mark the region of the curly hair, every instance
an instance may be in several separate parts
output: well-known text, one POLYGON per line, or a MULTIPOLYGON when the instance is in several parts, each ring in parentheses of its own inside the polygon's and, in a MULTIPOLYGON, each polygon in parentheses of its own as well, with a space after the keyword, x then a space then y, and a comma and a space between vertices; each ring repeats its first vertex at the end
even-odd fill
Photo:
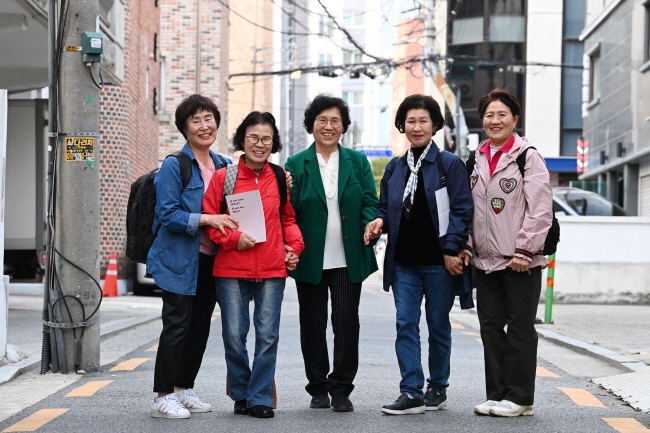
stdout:
POLYGON ((346 133, 351 123, 349 108, 346 102, 342 99, 329 94, 318 94, 307 106, 304 113, 303 126, 309 134, 312 134, 314 125, 316 118, 325 110, 336 107, 340 110, 343 127, 342 133, 346 133))
POLYGON ((429 115, 436 132, 445 125, 445 121, 439 105, 434 98, 428 95, 420 94, 415 94, 406 97, 398 107, 395 118, 395 126, 401 134, 405 132, 405 124, 408 112, 409 111, 415 109, 423 109, 429 111, 429 115))
POLYGON ((231 140, 232 145, 234 146, 235 150, 244 151, 244 144, 247 128, 260 124, 267 125, 271 127, 273 131, 273 145, 271 153, 278 153, 283 147, 278 129, 276 125, 274 116, 268 112, 252 111, 254 112, 249 113, 239 126, 237 128, 231 140))
POLYGON ((477 110, 481 119, 483 119, 488 106, 490 103, 498 100, 509 107, 513 116, 521 116, 521 107, 519 102, 516 97, 506 90, 500 89, 495 89, 481 98, 478 105, 477 110))
POLYGON ((220 125, 221 116, 217 106, 210 98, 197 94, 193 94, 183 100, 177 107, 175 113, 175 124, 178 130, 186 140, 187 136, 185 130, 187 124, 187 120, 197 113, 204 111, 212 112, 218 129, 220 125))

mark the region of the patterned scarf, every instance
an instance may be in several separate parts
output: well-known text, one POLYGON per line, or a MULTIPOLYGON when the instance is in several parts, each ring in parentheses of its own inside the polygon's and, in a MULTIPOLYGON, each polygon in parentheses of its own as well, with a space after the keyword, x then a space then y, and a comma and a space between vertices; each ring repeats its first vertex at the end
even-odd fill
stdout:
POLYGON ((417 162, 417 165, 414 164, 414 158, 412 149, 412 145, 407 152, 407 163, 411 173, 406 186, 403 197, 403 206, 404 214, 407 219, 410 218, 418 182, 418 174, 422 161, 427 154, 433 142, 432 140, 422 153, 417 162))

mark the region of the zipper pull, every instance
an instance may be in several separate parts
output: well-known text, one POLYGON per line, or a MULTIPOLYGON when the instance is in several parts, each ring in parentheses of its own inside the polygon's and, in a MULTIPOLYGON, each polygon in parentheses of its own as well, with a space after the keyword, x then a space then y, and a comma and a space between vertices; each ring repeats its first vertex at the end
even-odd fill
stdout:
POLYGON ((258 184, 258 180, 256 175, 255 178, 256 184, 258 184))

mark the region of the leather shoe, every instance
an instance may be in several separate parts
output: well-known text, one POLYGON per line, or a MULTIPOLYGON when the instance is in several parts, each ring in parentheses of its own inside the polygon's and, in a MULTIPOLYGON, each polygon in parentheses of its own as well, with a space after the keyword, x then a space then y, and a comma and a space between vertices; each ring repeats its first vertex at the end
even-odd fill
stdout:
POLYGON ((274 413, 273 408, 261 405, 257 405, 249 409, 249 414, 254 417, 259 418, 272 418, 274 417, 274 413))
POLYGON ((330 408, 330 399, 328 395, 329 394, 323 394, 321 395, 313 396, 311 400, 310 407, 311 408, 330 408))
POLYGON ((332 398, 332 407, 333 411, 338 412, 351 412, 354 410, 353 405, 348 396, 340 395, 333 395, 332 398))
POLYGON ((248 414, 247 401, 245 398, 244 400, 240 400, 235 402, 234 405, 234 414, 240 415, 244 415, 248 414))

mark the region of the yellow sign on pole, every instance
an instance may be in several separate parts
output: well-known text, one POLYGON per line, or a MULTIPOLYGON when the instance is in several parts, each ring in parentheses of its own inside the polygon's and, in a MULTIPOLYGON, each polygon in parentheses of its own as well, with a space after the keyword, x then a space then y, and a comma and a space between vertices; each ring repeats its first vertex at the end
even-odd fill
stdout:
POLYGON ((94 161, 95 154, 94 151, 95 137, 67 137, 65 141, 66 147, 66 161, 94 161))

